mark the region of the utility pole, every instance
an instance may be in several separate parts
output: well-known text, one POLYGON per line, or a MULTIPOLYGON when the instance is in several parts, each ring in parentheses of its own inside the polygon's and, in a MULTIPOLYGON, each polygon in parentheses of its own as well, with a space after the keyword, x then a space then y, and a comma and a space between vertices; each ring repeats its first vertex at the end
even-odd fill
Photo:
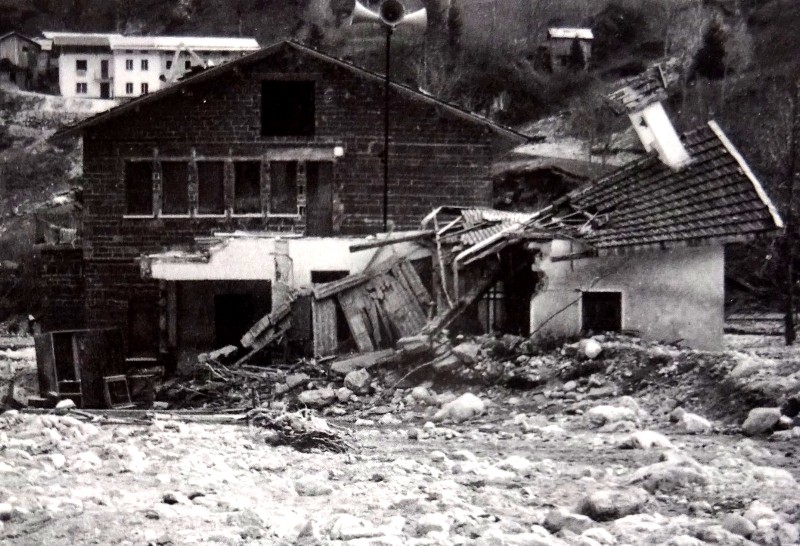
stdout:
POLYGON ((800 178, 800 165, 798 165, 798 140, 800 140, 800 87, 800 79, 795 84, 795 90, 792 105, 792 118, 790 146, 790 165, 788 195, 786 211, 786 219, 784 240, 786 259, 786 283, 784 329, 786 346, 793 345, 796 338, 794 315, 795 309, 794 297, 795 283, 794 263, 795 254, 794 212, 793 207, 795 186, 800 178))

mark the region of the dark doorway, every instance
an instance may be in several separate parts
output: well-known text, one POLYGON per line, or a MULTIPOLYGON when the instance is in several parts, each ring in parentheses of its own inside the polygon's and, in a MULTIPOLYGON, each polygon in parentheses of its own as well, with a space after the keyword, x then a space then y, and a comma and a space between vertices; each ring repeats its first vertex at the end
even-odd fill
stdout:
POLYGON ((327 236, 332 234, 333 228, 333 162, 308 162, 306 166, 307 204, 306 212, 307 222, 306 234, 310 236, 327 236))
POLYGON ((238 345, 242 337, 253 325, 258 318, 256 314, 256 307, 254 299, 251 295, 241 294, 219 294, 214 296, 214 308, 215 342, 218 347, 229 345, 238 345))
POLYGON ((620 332, 622 328, 622 317, 621 292, 584 292, 581 299, 582 309, 582 331, 605 332, 620 332))
POLYGON ((158 355, 159 341, 159 315, 155 301, 140 299, 130 299, 128 309, 128 356, 135 358, 153 358, 158 355))
POLYGON ((106 99, 110 98, 110 84, 107 82, 101 82, 100 85, 100 97, 104 99, 106 99))

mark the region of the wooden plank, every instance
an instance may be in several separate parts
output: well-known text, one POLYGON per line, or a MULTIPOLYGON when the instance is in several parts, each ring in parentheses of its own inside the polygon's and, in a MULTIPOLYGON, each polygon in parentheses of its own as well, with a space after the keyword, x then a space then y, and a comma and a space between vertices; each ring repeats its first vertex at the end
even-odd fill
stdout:
POLYGON ((398 268, 395 268, 395 271, 399 270, 413 293, 422 306, 432 305, 433 301, 430 293, 422 281, 413 265, 409 261, 404 261, 400 263, 398 268))
POLYGON ((367 319, 362 301, 363 294, 361 290, 349 290, 344 292, 340 292, 337 297, 348 323, 353 338, 360 352, 371 352, 376 349, 371 338, 367 324, 367 319))
POLYGON ((400 337, 405 337, 417 334, 426 325, 426 317, 415 297, 403 287, 397 279, 390 275, 385 275, 378 278, 384 293, 383 307, 400 337))
POLYGON ((269 345, 279 340, 291 327, 291 321, 286 319, 279 324, 275 325, 269 334, 263 336, 255 341, 250 348, 250 352, 245 355, 232 365, 232 367, 237 367, 249 361, 258 353, 269 345))
POLYGON ((332 362, 330 366, 331 371, 344 375, 352 370, 369 368, 393 356, 396 352, 392 349, 386 349, 365 354, 360 354, 356 356, 332 362))
POLYGON ((48 392, 54 391, 58 392, 55 357, 53 347, 53 335, 49 333, 34 335, 35 348, 37 364, 40 396, 46 398, 48 392))
POLYGON ((335 355, 338 347, 337 324, 336 301, 330 298, 322 300, 314 300, 312 304, 312 311, 314 351, 315 356, 320 357, 335 355))
POLYGON ((269 314, 265 316, 261 319, 247 331, 241 339, 242 346, 246 348, 252 346, 256 339, 271 327, 281 322, 290 312, 292 308, 292 302, 288 301, 281 304, 269 314))
POLYGON ((355 274, 333 282, 319 284, 314 286, 314 297, 318 300, 324 299, 338 294, 343 291, 349 290, 362 284, 369 280, 369 276, 362 274, 355 274))

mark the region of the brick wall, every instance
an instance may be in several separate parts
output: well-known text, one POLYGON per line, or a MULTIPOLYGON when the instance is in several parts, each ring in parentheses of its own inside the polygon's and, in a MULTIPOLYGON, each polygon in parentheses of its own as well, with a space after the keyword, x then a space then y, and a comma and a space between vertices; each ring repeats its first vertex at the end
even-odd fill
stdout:
MULTIPOLYGON (((329 149, 341 145, 345 155, 335 160, 334 204, 341 222, 336 224, 343 235, 381 231, 383 174, 380 154, 383 146, 383 82, 362 77, 341 66, 287 48, 266 59, 141 107, 139 111, 87 130, 84 139, 84 243, 87 315, 90 326, 124 325, 127 302, 133 293, 137 297, 157 297, 157 282, 141 280, 136 260, 139 256, 193 241, 194 237, 235 230, 304 231, 304 217, 234 217, 229 214, 221 218, 124 218, 125 206, 123 171, 125 158, 257 158, 276 150, 329 149), (314 137, 262 137, 260 129, 260 104, 261 80, 288 73, 315 81, 316 123, 314 137)), ((491 206, 490 165, 496 136, 485 126, 441 111, 435 104, 411 100, 405 93, 391 92, 391 122, 389 216, 399 229, 417 228, 422 217, 438 205, 491 206)))
POLYGON ((43 329, 48 331, 57 330, 83 328, 85 324, 84 309, 84 268, 82 252, 81 248, 74 248, 70 246, 41 246, 39 253, 41 268, 41 288, 45 312, 40 320, 43 329))

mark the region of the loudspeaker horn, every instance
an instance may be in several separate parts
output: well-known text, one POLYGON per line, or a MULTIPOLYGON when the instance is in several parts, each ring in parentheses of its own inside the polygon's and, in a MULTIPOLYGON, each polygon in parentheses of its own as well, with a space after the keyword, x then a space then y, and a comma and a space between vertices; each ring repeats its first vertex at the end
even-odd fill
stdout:
POLYGON ((420 28, 424 28, 427 24, 427 13, 425 8, 406 14, 403 4, 398 0, 384 0, 381 4, 378 12, 373 11, 356 0, 351 19, 351 24, 366 23, 379 23, 389 27, 395 27, 399 25, 409 25, 420 28))
POLYGON ((351 24, 366 23, 383 23, 380 14, 371 10, 356 0, 351 20, 351 24))

